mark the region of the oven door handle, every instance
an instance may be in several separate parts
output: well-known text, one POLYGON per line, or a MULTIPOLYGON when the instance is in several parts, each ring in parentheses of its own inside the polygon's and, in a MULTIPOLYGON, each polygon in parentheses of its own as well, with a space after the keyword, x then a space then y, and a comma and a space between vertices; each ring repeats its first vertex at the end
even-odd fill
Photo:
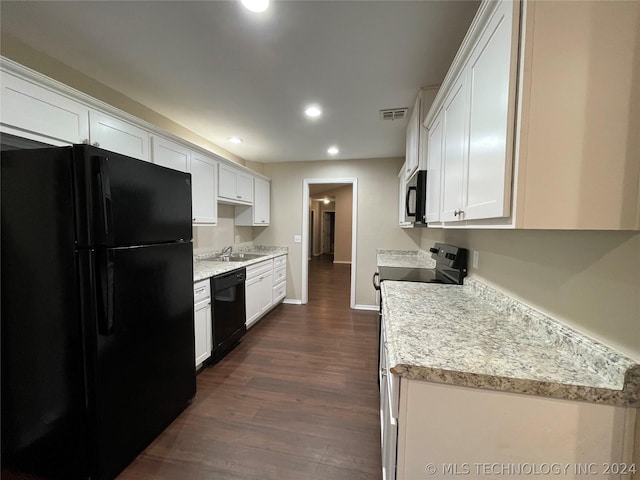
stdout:
POLYGON ((374 289, 378 291, 380 290, 380 283, 379 276, 379 272, 377 272, 373 274, 372 281, 374 289))

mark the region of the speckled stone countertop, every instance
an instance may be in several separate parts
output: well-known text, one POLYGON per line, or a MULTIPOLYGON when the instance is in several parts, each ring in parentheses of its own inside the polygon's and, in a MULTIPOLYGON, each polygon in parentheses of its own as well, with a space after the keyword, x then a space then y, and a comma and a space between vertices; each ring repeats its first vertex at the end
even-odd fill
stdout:
POLYGON ((194 282, 204 279, 253 264, 288 253, 287 247, 248 246, 233 249, 233 253, 255 253, 264 254, 263 257, 252 259, 242 262, 225 262, 206 260, 221 253, 217 251, 198 254, 194 256, 194 282))
POLYGON ((430 257, 432 255, 422 250, 397 250, 377 249, 377 266, 394 267, 410 267, 433 268, 435 267, 435 260, 430 257))
POLYGON ((382 282, 383 321, 387 338, 388 364, 393 372, 407 378, 481 388, 614 405, 640 407, 640 365, 630 359, 486 285, 468 276, 464 286, 387 281, 382 282))

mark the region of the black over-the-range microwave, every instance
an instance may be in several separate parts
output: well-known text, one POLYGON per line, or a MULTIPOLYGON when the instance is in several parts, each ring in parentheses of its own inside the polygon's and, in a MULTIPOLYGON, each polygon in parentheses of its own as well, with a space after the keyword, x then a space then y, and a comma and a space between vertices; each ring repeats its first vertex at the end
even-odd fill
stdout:
POLYGON ((426 204, 427 182, 427 170, 419 170, 413 177, 407 185, 405 208, 405 212, 408 217, 414 217, 414 227, 427 227, 426 216, 426 204))

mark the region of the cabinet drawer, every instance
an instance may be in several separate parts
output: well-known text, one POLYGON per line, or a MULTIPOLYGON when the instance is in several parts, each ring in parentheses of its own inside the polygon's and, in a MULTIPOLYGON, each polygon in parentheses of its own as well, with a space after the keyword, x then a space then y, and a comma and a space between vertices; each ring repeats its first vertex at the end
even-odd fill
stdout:
POLYGON ((202 301, 206 300, 210 298, 210 280, 206 279, 198 282, 194 284, 194 303, 198 303, 202 301))
POLYGON ((273 287, 273 297, 272 295, 273 300, 272 301, 274 305, 280 301, 281 300, 285 298, 286 294, 286 282, 281 282, 273 287))
POLYGON ((287 259, 287 255, 280 255, 282 256, 275 257, 273 261, 274 261, 274 268, 276 268, 280 266, 286 265, 287 259))
POLYGON ((266 273, 273 269, 273 260, 271 259, 251 265, 246 267, 247 279, 248 280, 266 273))
POLYGON ((286 280, 286 265, 285 265, 278 267, 274 267, 274 284, 277 284, 285 280, 286 280))

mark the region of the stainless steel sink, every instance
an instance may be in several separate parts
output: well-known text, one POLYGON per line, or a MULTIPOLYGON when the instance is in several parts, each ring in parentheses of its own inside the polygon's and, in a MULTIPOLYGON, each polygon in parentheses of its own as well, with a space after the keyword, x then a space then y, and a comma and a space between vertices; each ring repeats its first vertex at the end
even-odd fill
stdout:
POLYGON ((246 253, 235 253, 229 256, 216 256, 203 259, 204 261, 223 262, 242 262, 266 256, 266 254, 246 253))

